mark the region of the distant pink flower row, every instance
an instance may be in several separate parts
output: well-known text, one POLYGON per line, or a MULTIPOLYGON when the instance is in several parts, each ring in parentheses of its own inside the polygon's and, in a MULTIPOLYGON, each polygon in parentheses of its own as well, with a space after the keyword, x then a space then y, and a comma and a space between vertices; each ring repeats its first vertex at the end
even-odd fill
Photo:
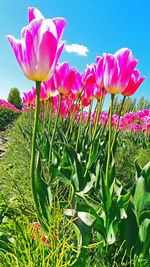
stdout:
POLYGON ((11 109, 18 112, 22 112, 20 110, 15 107, 15 106, 4 100, 0 99, 0 108, 4 108, 11 109))
POLYGON ((59 92, 64 94, 64 95, 73 99, 81 94, 83 87, 86 87, 85 94, 87 94, 87 99, 92 100, 96 97, 99 97, 102 88, 105 88, 105 93, 108 92, 111 94, 118 94, 120 93, 125 96, 129 96, 135 93, 140 84, 144 81, 145 77, 140 77, 139 79, 140 74, 136 67, 138 62, 132 54, 131 50, 127 48, 123 48, 119 50, 114 54, 103 53, 103 55, 96 58, 96 63, 86 67, 84 74, 81 75, 75 68, 69 68, 69 64, 66 62, 62 64, 57 64, 59 58, 61 54, 64 44, 61 40, 66 24, 66 20, 62 18, 46 19, 37 8, 29 8, 28 12, 29 20, 29 25, 23 28, 21 34, 21 39, 19 40, 10 35, 7 36, 8 39, 13 49, 18 62, 25 76, 29 79, 35 81, 43 82, 43 85, 46 91, 47 97, 56 96, 59 92))

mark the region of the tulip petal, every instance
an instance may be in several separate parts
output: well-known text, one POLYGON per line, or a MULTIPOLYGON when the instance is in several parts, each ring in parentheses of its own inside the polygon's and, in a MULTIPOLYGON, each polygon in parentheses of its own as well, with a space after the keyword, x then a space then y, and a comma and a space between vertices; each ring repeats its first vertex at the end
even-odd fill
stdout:
POLYGON ((55 18, 51 20, 54 22, 54 23, 56 27, 57 33, 57 35, 58 43, 62 37, 64 30, 65 27, 67 22, 64 18, 55 18))
POLYGON ((26 70, 24 65, 23 62, 23 57, 22 44, 21 40, 15 39, 13 36, 9 35, 5 37, 9 40, 9 41, 12 47, 17 60, 23 72, 26 70))
POLYGON ((43 15, 41 13, 37 8, 33 8, 29 7, 28 9, 29 23, 33 20, 36 19, 44 19, 43 15))
POLYGON ((34 42, 33 38, 31 34, 27 29, 26 32, 25 41, 25 45, 26 49, 23 51, 24 55, 24 62, 25 64, 28 68, 28 73, 25 75, 29 77, 31 76, 32 77, 35 73, 36 72, 38 67, 37 62, 37 60, 34 48, 34 42))
POLYGON ((53 34, 50 32, 48 31, 44 33, 43 36, 40 47, 39 48, 39 63, 40 69, 42 73, 48 73, 46 74, 50 77, 46 77, 46 80, 44 78, 44 82, 45 81, 50 79, 54 71, 51 68, 53 64, 56 55, 57 49, 57 40, 53 34), (49 70, 51 69, 51 73, 49 73, 49 70))

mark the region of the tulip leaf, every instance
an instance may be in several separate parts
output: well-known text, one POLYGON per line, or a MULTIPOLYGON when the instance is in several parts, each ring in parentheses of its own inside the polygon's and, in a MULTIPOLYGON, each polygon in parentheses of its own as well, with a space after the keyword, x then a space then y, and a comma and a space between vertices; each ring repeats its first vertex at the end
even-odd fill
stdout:
POLYGON ((96 139, 94 142, 93 146, 92 144, 92 152, 89 160, 87 165, 86 169, 89 170, 94 162, 96 157, 99 150, 99 139, 96 139))
MULTIPOLYGON (((50 210, 52 203, 52 196, 50 188, 46 183, 44 180, 42 172, 41 164, 40 153, 38 153, 37 164, 36 173, 36 177, 34 182, 33 180, 33 193, 36 207, 39 218, 39 220, 43 226, 42 222, 44 221, 48 222, 47 223, 51 221, 50 210)), ((46 228, 45 230, 47 230, 46 228)))

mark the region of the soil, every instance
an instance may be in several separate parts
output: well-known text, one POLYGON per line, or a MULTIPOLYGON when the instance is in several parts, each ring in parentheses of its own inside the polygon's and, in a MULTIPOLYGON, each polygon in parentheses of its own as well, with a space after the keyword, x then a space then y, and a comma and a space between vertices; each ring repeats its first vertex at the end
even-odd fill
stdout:
POLYGON ((5 132, 3 131, 2 131, 0 133, 0 159, 2 157, 6 150, 6 144, 8 140, 5 136, 5 132))

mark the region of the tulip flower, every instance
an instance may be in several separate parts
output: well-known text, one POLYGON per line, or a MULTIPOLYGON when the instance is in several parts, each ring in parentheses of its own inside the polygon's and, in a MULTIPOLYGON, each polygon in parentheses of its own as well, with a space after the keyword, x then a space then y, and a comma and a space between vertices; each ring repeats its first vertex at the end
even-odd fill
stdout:
POLYGON ((42 83, 45 89, 46 93, 48 97, 54 97, 58 95, 60 93, 57 91, 56 84, 56 78, 54 73, 50 80, 47 81, 42 83))
POLYGON ((63 62, 65 63, 58 63, 56 67, 55 74, 56 79, 57 89, 60 93, 66 94, 70 93, 72 87, 75 82, 77 70, 74 68, 69 69, 69 63, 67 62, 63 62))
POLYGON ((105 69, 104 58, 102 57, 97 57, 96 60, 97 63, 96 68, 95 74, 96 82, 99 86, 103 88, 104 86, 104 73, 105 69))
MULTIPOLYGON (((102 95, 102 88, 100 86, 96 85, 94 91, 94 95, 96 99, 100 100, 102 95)), ((103 99, 105 97, 108 92, 104 89, 103 95, 103 99)))
POLYGON ((13 49, 18 62, 25 76, 29 79, 35 81, 48 81, 52 77, 56 64, 61 53, 63 48, 64 44, 61 40, 62 34, 64 30, 66 24, 66 20, 62 18, 46 19, 41 14, 37 9, 33 8, 29 8, 29 25, 22 29, 21 36, 21 40, 15 39, 13 36, 9 35, 7 37, 13 49))
POLYGON ((95 75, 96 65, 94 64, 90 64, 92 65, 86 65, 86 67, 83 75, 82 76, 82 82, 85 87, 89 87, 93 85, 96 81, 95 79, 95 75))
POLYGON ((71 91, 72 91, 73 94, 77 97, 80 95, 84 87, 84 85, 82 81, 82 74, 79 73, 79 71, 76 75, 76 80, 73 86, 71 91))
POLYGON ((122 95, 126 96, 130 96, 134 94, 138 88, 145 79, 147 77, 140 77, 139 79, 140 73, 139 71, 135 69, 132 74, 131 76, 128 84, 124 91, 123 90, 122 95))
POLYGON ((138 60, 136 60, 132 54, 132 51, 126 48, 123 48, 119 50, 113 55, 109 54, 103 54, 105 67, 103 79, 104 83, 104 86, 107 91, 112 94, 118 94, 123 92, 127 86, 129 82, 135 68, 138 62, 138 60))

